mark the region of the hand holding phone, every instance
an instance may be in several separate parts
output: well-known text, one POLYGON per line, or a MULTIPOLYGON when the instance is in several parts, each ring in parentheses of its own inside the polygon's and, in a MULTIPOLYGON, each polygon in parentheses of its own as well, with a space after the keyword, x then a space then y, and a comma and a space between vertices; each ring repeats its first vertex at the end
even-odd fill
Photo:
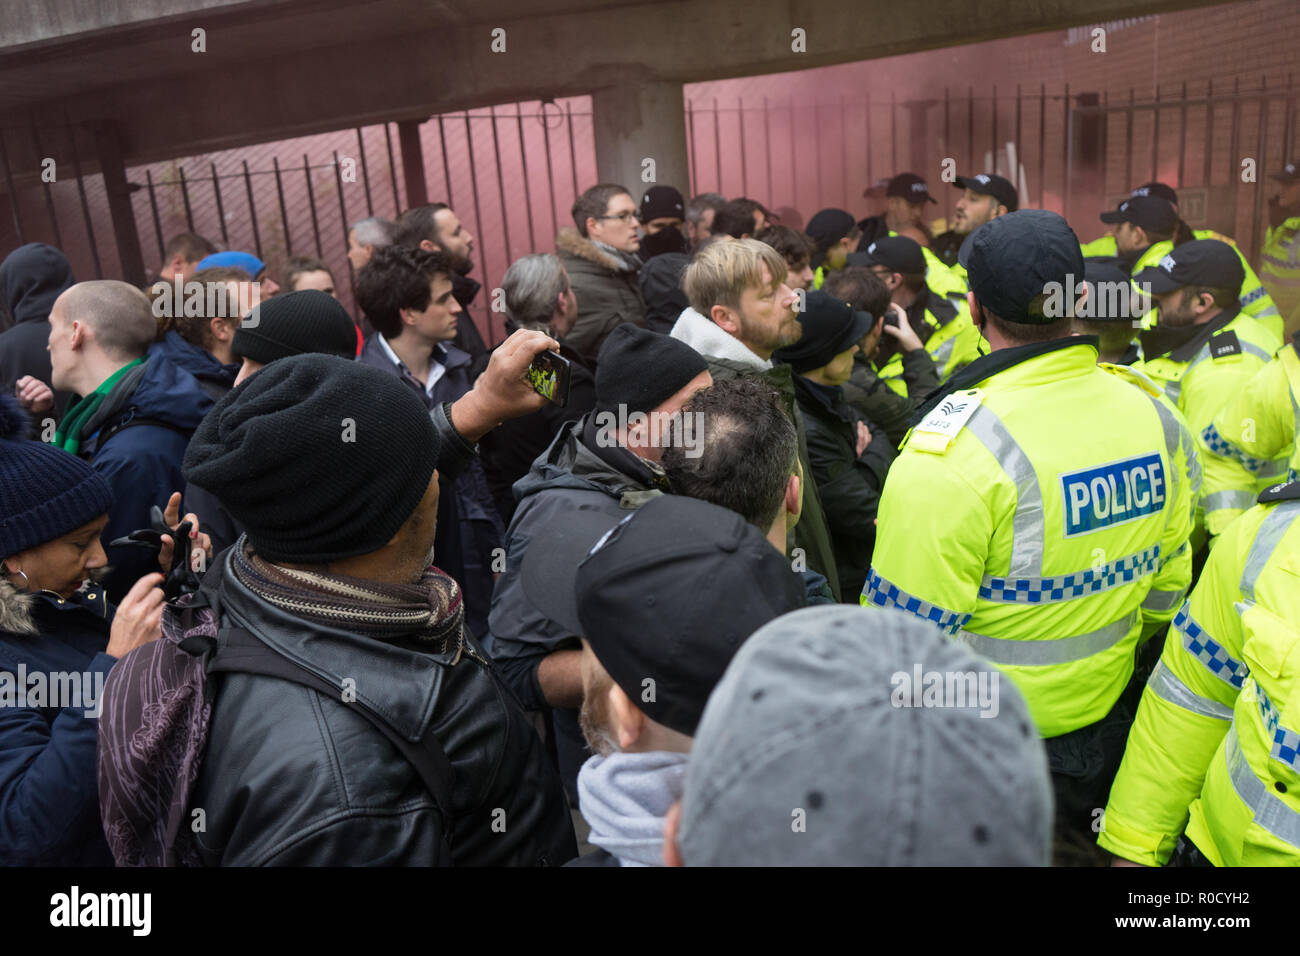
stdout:
POLYGON ((571 363, 557 352, 547 350, 538 354, 529 365, 526 374, 529 383, 536 392, 557 406, 563 407, 568 405, 571 373, 571 363))

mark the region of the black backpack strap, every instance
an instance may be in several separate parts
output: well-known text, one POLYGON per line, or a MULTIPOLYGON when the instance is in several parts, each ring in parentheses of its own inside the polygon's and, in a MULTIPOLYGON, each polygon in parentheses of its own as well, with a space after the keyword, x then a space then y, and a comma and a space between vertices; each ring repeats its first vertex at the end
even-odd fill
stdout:
POLYGON ((173 423, 153 418, 137 417, 132 417, 123 421, 117 422, 102 429, 99 434, 97 444, 100 448, 112 437, 121 431, 129 428, 143 426, 152 426, 166 429, 177 433, 188 439, 192 438, 193 432, 173 423))
MULTIPOLYGON (((276 652, 245 628, 223 626, 217 652, 209 663, 208 672, 246 673, 276 678, 311 688, 327 697, 342 701, 342 689, 276 652)), ((452 813, 451 782, 453 778, 453 769, 436 735, 430 730, 418 744, 405 739, 386 721, 360 700, 344 702, 346 706, 362 715, 394 745, 412 765, 433 797, 443 822, 445 838, 449 844, 452 830, 452 813)))

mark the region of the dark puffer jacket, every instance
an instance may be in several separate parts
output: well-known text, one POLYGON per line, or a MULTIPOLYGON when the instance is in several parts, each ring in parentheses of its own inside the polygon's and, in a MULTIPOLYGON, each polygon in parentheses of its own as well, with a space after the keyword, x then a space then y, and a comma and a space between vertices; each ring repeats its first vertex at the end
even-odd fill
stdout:
POLYGON ((626 268, 626 264, 571 227, 565 227, 556 236, 557 253, 569 275, 578 306, 578 317, 573 329, 565 338, 565 343, 577 351, 594 369, 599 348, 607 335, 620 324, 631 322, 640 326, 644 324, 645 307, 636 270, 626 268))
POLYGON ((97 695, 116 659, 106 653, 113 611, 100 587, 91 586, 66 601, 47 591, 32 595, 17 592, 8 582, 0 578, 0 672, 7 672, 13 683, 0 693, 0 866, 113 866, 112 858, 101 827, 96 772, 96 749, 99 720, 86 694, 97 695), (48 688, 70 685, 62 678, 50 679, 55 674, 75 674, 82 700, 28 701, 29 706, 18 706, 18 676, 26 674, 25 688, 33 690, 32 675, 45 674, 48 688))
POLYGON ((264 676, 224 673, 213 707, 206 754, 190 806, 206 810, 206 830, 196 835, 199 852, 208 865, 562 865, 577 854, 571 820, 562 790, 541 741, 516 700, 471 639, 441 651, 415 642, 385 642, 297 618, 255 595, 235 576, 229 551, 214 564, 219 621, 244 627, 279 653, 301 663, 338 687, 351 677, 358 694, 408 739, 418 740, 432 727, 453 769, 451 833, 446 832, 434 801, 411 764, 369 721, 340 700, 299 685, 264 676))

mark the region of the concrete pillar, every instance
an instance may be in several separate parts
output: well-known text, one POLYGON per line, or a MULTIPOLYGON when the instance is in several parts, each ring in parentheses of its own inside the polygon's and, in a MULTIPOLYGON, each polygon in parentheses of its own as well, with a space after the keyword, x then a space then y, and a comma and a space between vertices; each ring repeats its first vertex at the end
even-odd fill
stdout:
MULTIPOLYGON (((626 187, 637 202, 651 185, 672 185, 689 200, 689 168, 682 83, 652 81, 617 85, 598 90, 593 95, 594 140, 599 181, 619 183, 626 187), (648 182, 642 175, 645 159, 654 159, 654 180, 648 182)), ((582 191, 595 183, 579 183, 582 191)))
POLYGON ((92 125, 98 160, 103 177, 123 280, 137 286, 143 287, 147 279, 131 196, 132 186, 127 180, 122 148, 116 125, 109 120, 92 125))
POLYGON ((421 121, 407 120, 398 122, 399 144, 407 204, 407 209, 428 204, 428 196, 424 168, 420 131, 421 121))

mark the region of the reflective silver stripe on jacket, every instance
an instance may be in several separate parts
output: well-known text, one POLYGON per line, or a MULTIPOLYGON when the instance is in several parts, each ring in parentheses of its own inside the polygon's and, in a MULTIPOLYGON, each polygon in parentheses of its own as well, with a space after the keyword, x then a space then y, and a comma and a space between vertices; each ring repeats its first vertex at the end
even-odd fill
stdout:
POLYGON ((955 637, 992 663, 1017 666, 1046 666, 1064 664, 1084 659, 1107 650, 1122 641, 1138 623, 1139 614, 1135 611, 1123 619, 1092 632, 1064 638, 1032 641, 991 637, 960 630, 955 637))
MULTIPOLYGON (((1181 391, 1181 384, 1193 367, 1210 358, 1210 349, 1208 341, 1186 365, 1183 374, 1177 382, 1171 382, 1165 389, 1166 394, 1176 405, 1181 391)), ((1238 337, 1238 342, 1244 354, 1254 355, 1266 363, 1272 360, 1272 355, 1261 347, 1238 337)))
POLYGON ((1247 510, 1254 506, 1256 499, 1256 495, 1248 491, 1234 490, 1226 490, 1212 493, 1204 497, 1203 502, 1204 509, 1209 512, 1225 509, 1247 510))
POLYGON ((1042 495, 1036 471, 1026 454, 994 412, 981 405, 967 422, 966 428, 982 442, 1017 488, 1017 500, 1013 523, 1013 539, 1008 577, 1038 577, 1042 575, 1045 529, 1042 495))
POLYGON ((1240 584, 1240 590, 1245 600, 1252 603, 1255 601, 1254 589, 1256 581, 1280 540, 1295 519, 1300 516, 1300 500, 1288 500, 1276 505, 1262 523, 1248 552, 1240 584))
POLYGON ((1267 785, 1256 776, 1242 752, 1234 724, 1229 730, 1225 739, 1225 758, 1232 785, 1238 796, 1253 812, 1253 822, 1279 839, 1300 851, 1300 814, 1272 792, 1267 785))
POLYGON ((1212 699, 1199 695, 1193 691, 1160 660, 1148 681, 1148 686, 1156 695, 1173 704, 1198 715, 1224 720, 1232 720, 1233 709, 1212 699))
POLYGON ((1141 606, 1144 610, 1155 611, 1165 611, 1172 610, 1180 604, 1185 594, 1185 589, 1176 591, 1151 589, 1141 606))

